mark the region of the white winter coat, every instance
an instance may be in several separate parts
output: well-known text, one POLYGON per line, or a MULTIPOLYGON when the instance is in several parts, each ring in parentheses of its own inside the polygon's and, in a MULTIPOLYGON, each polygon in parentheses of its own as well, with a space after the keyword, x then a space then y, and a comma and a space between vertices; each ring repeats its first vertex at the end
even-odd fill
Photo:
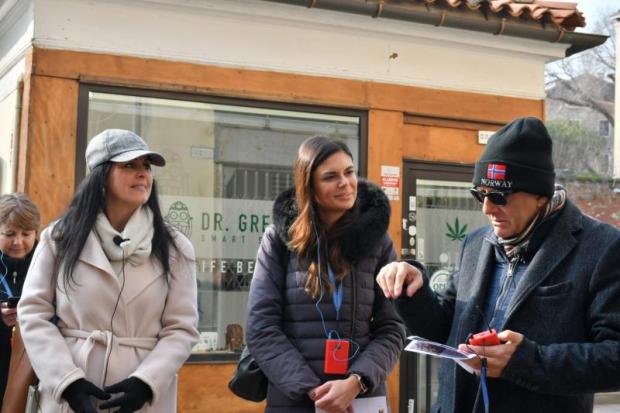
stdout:
POLYGON ((34 255, 24 286, 18 309, 18 316, 25 346, 35 371, 40 380, 41 413, 63 413, 72 411, 61 396, 68 385, 80 378, 85 378, 102 388, 131 376, 137 377, 149 385, 153 393, 153 400, 139 411, 146 413, 172 413, 176 411, 176 373, 189 356, 198 336, 197 325, 198 317, 196 299, 195 256, 192 244, 178 231, 171 229, 180 254, 172 250, 170 260, 171 273, 166 283, 161 266, 153 256, 138 267, 125 263, 125 284, 110 328, 112 316, 122 286, 122 277, 115 274, 96 236, 91 232, 72 274, 76 282, 66 295, 61 275, 51 289, 55 251, 48 227, 43 233, 34 255), (107 351, 109 358, 105 383, 103 378, 107 351), (49 320, 58 315, 58 326, 49 320))

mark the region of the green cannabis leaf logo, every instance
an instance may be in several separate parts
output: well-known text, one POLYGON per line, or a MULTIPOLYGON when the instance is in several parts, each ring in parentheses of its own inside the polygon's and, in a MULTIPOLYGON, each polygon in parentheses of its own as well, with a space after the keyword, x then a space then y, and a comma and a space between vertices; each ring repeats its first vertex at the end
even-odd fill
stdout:
POLYGON ((445 235, 453 241, 462 241, 465 237, 468 225, 466 224, 461 227, 457 216, 455 220, 454 227, 447 223, 446 224, 448 231, 445 235))

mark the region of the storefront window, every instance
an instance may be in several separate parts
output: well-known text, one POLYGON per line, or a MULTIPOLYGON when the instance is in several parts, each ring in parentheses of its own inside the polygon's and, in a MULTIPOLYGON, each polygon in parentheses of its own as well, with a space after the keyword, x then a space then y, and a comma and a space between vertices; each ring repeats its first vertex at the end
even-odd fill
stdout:
POLYGON ((298 146, 306 137, 321 134, 347 142, 359 166, 360 130, 360 117, 346 114, 277 108, 255 107, 249 104, 220 103, 114 93, 89 90, 86 133, 88 140, 106 128, 120 128, 132 130, 144 138, 152 149, 163 154, 167 161, 166 168, 154 168, 154 175, 159 186, 161 207, 166 220, 186 235, 194 245, 197 258, 198 298, 201 339, 192 352, 213 360, 234 358, 243 346, 247 297, 256 254, 263 232, 272 221, 271 214, 272 202, 279 193, 293 184, 293 165, 298 146))
POLYGON ((466 182, 418 179, 416 183, 417 191, 416 197, 417 209, 417 232, 416 236, 417 250, 417 258, 424 263, 429 271, 431 286, 435 291, 441 291, 446 287, 451 275, 457 268, 461 244, 467 234, 473 230, 488 224, 488 220, 481 212, 481 204, 472 197, 468 190, 472 185, 466 182))

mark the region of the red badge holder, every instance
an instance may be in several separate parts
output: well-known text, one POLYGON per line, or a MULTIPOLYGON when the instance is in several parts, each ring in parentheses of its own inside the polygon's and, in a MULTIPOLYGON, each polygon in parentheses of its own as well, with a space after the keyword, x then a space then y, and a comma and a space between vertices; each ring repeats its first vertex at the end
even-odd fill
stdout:
POLYGON ((325 343, 325 357, 324 372, 327 374, 334 374, 343 375, 348 372, 349 352, 349 348, 350 344, 348 340, 334 339, 327 339, 325 343))
POLYGON ((501 343, 498 337, 495 329, 492 329, 475 334, 470 337, 468 341, 469 345, 482 346, 491 346, 500 345, 501 343))

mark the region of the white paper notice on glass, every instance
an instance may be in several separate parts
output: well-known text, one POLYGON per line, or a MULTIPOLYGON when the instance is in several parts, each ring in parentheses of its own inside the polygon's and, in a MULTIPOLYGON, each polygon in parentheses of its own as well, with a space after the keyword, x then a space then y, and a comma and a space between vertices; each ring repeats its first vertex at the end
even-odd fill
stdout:
POLYGON ((411 336, 407 338, 412 341, 405 347, 405 351, 407 351, 430 355, 436 357, 449 359, 453 360, 467 371, 473 374, 473 369, 461 361, 475 358, 476 354, 462 352, 455 348, 417 336, 411 336))
MULTIPOLYGON (((351 406, 353 413, 389 413, 387 405, 387 400, 385 396, 376 397, 362 398, 354 399, 351 406)), ((316 413, 326 413, 326 411, 317 407, 315 410, 316 413)))

